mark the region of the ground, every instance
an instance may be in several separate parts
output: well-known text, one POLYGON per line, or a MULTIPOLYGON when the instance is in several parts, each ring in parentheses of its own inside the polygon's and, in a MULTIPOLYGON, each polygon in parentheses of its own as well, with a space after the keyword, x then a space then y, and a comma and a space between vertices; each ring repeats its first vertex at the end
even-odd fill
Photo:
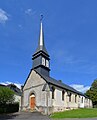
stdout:
MULTIPOLYGON (((37 112, 32 112, 34 113, 28 112, 19 112, 17 113, 5 115, 0 115, 0 120, 72 120, 70 119, 72 118, 68 119, 66 118, 64 119, 51 119, 47 116, 45 116, 37 112)), ((74 120, 97 120, 97 118, 92 118, 88 119, 90 118, 84 119, 80 119, 74 118, 76 119, 71 119, 74 120)))
POLYGON ((17 113, 5 115, 0 115, 0 120, 50 120, 48 116, 45 116, 38 112, 19 112, 17 113))

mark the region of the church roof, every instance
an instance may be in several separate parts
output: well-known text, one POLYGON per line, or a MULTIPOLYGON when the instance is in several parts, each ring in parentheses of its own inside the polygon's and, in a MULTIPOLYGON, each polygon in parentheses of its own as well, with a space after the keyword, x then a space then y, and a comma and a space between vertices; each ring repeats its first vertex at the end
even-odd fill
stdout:
POLYGON ((63 89, 67 90, 68 91, 69 90, 70 91, 78 94, 86 97, 84 94, 76 90, 68 85, 65 84, 49 76, 44 76, 46 75, 41 74, 37 71, 35 69, 35 73, 36 71, 42 78, 46 80, 47 83, 60 87, 63 89))

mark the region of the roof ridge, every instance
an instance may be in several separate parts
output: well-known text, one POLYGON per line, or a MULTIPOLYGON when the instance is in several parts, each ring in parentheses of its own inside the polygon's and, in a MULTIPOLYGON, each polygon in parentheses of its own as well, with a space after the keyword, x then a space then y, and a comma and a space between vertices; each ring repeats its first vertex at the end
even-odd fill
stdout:
POLYGON ((72 87, 64 83, 62 83, 55 79, 49 76, 45 76, 41 74, 36 70, 34 70, 35 72, 39 74, 42 78, 46 80, 46 82, 53 84, 60 87, 71 91, 72 92, 85 96, 84 94, 78 91, 72 87), (47 79, 48 77, 49 79, 49 80, 47 79), (51 78, 52 79, 50 79, 50 78, 51 78), (56 82, 56 83, 55 84, 55 82, 56 82))

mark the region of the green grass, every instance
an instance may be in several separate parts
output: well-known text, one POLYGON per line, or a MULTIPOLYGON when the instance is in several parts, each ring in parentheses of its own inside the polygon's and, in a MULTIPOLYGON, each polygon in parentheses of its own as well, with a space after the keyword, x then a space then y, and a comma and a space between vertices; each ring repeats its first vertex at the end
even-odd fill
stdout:
POLYGON ((90 118, 97 117, 97 109, 92 108, 90 109, 82 109, 70 110, 62 112, 53 113, 51 116, 51 118, 90 118))

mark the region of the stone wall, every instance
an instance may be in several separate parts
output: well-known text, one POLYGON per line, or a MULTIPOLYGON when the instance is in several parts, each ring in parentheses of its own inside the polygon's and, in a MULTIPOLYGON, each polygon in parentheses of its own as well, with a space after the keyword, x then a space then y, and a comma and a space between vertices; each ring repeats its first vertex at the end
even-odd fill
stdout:
POLYGON ((42 91, 43 87, 46 82, 34 71, 32 71, 23 89, 23 109, 30 109, 30 96, 33 92, 35 95, 36 108, 37 106, 39 110, 40 109, 39 106, 42 108, 42 106, 46 106, 45 103, 46 105, 45 99, 46 95, 45 91, 42 91))
POLYGON ((55 112, 67 110, 71 109, 84 108, 88 108, 92 107, 92 101, 88 99, 83 96, 77 94, 69 91, 71 94, 71 101, 69 101, 68 91, 64 90, 65 92, 64 95, 64 100, 62 100, 62 93, 63 89, 59 88, 60 87, 55 87, 55 95, 53 100, 52 97, 52 92, 50 92, 49 105, 51 111, 48 112, 52 113, 50 112, 55 112))
POLYGON ((43 91, 43 87, 46 82, 42 77, 33 70, 30 75, 23 89, 23 101, 22 106, 24 111, 25 110, 30 109, 30 97, 31 93, 34 93, 35 94, 36 108, 37 110, 43 112, 41 113, 47 114, 48 111, 50 115, 52 112, 56 112, 65 110, 81 108, 87 107, 89 107, 87 108, 92 107, 92 103, 91 100, 87 99, 83 96, 77 94, 66 90, 64 88, 64 100, 62 100, 62 93, 63 89, 58 87, 54 86, 55 88, 54 95, 54 99, 52 99, 52 91, 49 91, 48 93, 45 91, 43 91), (70 102, 69 93, 71 93, 71 100, 70 102))

